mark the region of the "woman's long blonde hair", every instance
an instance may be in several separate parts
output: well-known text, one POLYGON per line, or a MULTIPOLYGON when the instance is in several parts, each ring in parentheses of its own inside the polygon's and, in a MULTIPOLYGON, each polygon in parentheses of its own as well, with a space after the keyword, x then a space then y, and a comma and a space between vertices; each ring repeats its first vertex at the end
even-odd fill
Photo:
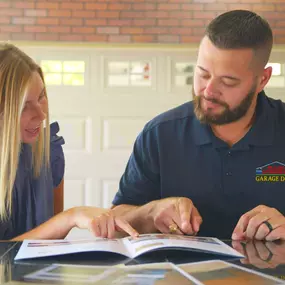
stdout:
MULTIPOLYGON (((21 148, 21 144, 20 122, 22 110, 24 106, 26 98, 26 93, 30 83, 33 73, 38 72, 44 83, 44 78, 41 68, 28 56, 14 45, 5 43, 0 43, 0 131, 0 211, 0 220, 6 220, 12 214, 12 194, 17 172, 21 148)), ((46 117, 46 128, 44 128, 42 123, 39 136, 37 142, 32 145, 32 167, 36 178, 39 175, 44 165, 49 166, 49 139, 50 135, 49 124, 49 117, 47 112, 46 117)))

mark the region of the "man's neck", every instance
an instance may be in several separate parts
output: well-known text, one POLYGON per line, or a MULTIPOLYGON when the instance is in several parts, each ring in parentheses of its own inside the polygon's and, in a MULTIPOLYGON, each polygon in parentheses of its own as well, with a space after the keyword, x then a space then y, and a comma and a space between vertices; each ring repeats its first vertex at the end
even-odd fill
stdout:
POLYGON ((253 124, 255 117, 256 102, 254 102, 244 117, 237 121, 229 124, 221 125, 211 125, 212 130, 216 137, 217 137, 227 143, 230 147, 232 146, 242 139, 250 129, 253 124))

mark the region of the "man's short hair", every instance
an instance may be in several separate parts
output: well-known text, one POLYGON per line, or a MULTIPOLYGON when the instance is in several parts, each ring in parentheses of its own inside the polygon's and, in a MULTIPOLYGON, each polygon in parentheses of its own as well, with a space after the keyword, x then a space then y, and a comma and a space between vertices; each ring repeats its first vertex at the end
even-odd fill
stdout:
POLYGON ((232 10, 224 13, 212 20, 206 29, 206 35, 217 48, 224 49, 253 49, 255 55, 255 59, 257 59, 258 65, 264 67, 267 63, 269 59, 273 43, 273 35, 272 30, 268 22, 260 16, 251 11, 243 10, 232 10))

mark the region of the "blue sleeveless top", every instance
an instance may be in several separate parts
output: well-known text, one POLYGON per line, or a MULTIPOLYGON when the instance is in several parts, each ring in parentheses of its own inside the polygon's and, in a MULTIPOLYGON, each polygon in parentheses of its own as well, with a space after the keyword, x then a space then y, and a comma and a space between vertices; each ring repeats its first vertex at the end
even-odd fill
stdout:
POLYGON ((13 190, 12 213, 8 221, 0 222, 0 239, 5 240, 13 238, 26 232, 46 221, 54 215, 54 205, 53 201, 54 197, 53 192, 54 188, 58 186, 62 179, 64 174, 64 168, 65 164, 62 146, 64 143, 64 138, 57 136, 60 127, 57 122, 50 124, 50 168, 46 170, 42 170, 40 176, 35 178, 33 174, 33 170, 31 165, 32 159, 31 146, 28 144, 22 144, 18 168, 13 190))

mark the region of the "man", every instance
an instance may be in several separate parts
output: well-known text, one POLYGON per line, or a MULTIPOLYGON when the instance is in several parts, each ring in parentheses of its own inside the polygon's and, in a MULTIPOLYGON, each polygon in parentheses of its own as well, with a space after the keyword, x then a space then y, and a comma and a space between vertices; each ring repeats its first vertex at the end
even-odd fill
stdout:
POLYGON ((141 232, 159 231, 164 233, 193 234, 198 233, 202 236, 215 236, 221 238, 270 240, 285 239, 285 191, 284 176, 279 174, 285 173, 285 112, 283 103, 267 97, 263 91, 271 76, 272 67, 265 67, 268 62, 272 47, 273 39, 271 28, 265 20, 253 12, 241 10, 235 10, 220 15, 210 23, 200 44, 193 84, 194 100, 158 116, 148 123, 135 142, 134 149, 120 182, 120 188, 113 201, 114 209, 117 213, 126 217, 129 222, 141 232))

